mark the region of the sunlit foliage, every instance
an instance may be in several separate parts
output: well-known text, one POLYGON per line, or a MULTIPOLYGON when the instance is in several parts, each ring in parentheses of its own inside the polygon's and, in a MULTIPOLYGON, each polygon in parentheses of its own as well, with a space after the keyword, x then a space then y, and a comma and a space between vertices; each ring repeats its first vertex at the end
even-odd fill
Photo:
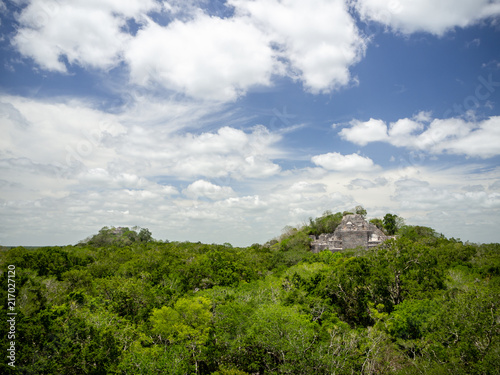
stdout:
MULTIPOLYGON (((428 227, 403 225, 401 220, 393 215, 372 221, 397 237, 374 250, 310 253, 310 235, 333 231, 342 219, 342 213, 326 213, 300 228, 287 227, 280 236, 264 245, 255 244, 247 248, 202 243, 156 241, 147 229, 105 228, 76 246, 37 248, 2 248, 0 254, 1 299, 7 302, 7 265, 16 265, 16 368, 2 361, 1 374, 211 374, 216 375, 285 374, 498 374, 500 359, 500 244, 477 245, 446 238, 428 227)), ((0 327, 0 336, 6 338, 8 325, 0 327)), ((3 302, 0 313, 7 317, 7 304, 3 302)), ((6 353, 8 340, 1 340, 1 350, 6 353)), ((356 207, 355 212, 366 214, 362 207, 356 207)))

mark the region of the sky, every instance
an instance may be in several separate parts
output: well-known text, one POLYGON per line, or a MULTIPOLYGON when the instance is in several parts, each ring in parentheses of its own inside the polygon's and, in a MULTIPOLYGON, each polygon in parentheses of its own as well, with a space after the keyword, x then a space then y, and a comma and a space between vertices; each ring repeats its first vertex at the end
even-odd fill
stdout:
POLYGON ((147 227, 156 239, 250 246, 279 236, 285 225, 299 226, 324 213, 350 210, 362 204, 371 219, 392 213, 404 218, 406 224, 432 227, 446 236, 479 243, 500 242, 500 0, 218 0, 0 0, 0 245, 74 245, 105 226, 147 227))

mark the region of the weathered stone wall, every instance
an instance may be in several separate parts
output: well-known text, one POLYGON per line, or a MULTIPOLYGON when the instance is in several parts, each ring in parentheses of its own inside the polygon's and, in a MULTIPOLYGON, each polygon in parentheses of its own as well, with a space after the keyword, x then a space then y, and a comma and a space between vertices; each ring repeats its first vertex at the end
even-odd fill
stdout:
POLYGON ((391 237, 386 235, 372 223, 368 223, 361 215, 345 215, 340 224, 333 233, 322 234, 318 236, 310 236, 313 240, 311 244, 311 250, 315 253, 328 249, 333 252, 347 249, 362 248, 366 249, 375 247, 391 237))
POLYGON ((356 248, 361 247, 366 249, 368 242, 368 231, 344 231, 342 234, 342 249, 352 249, 356 248))

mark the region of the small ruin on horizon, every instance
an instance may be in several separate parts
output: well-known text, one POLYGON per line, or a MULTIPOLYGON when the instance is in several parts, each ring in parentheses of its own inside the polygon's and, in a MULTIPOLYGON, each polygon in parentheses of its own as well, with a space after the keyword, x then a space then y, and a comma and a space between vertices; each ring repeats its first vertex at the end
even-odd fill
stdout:
POLYGON ((395 237, 385 235, 377 226, 366 221, 362 214, 349 214, 344 216, 341 222, 333 233, 324 233, 318 236, 312 235, 311 249, 314 254, 327 249, 333 252, 342 250, 360 248, 369 249, 377 246, 385 241, 395 237))

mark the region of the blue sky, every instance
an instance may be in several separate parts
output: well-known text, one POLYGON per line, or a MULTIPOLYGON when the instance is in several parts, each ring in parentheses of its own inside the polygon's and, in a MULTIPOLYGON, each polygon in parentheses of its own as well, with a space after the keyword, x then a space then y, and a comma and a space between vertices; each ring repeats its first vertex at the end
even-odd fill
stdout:
POLYGON ((75 243, 105 226, 137 226, 150 228, 155 238, 246 245, 265 242, 278 235, 286 225, 298 226, 328 210, 335 212, 363 205, 371 219, 389 212, 402 216, 408 224, 430 226, 448 236, 476 242, 500 242, 500 21, 500 0, 383 1, 379 0, 230 0, 226 1, 86 0, 1 0, 0 5, 0 208, 0 245, 50 245, 75 243))

